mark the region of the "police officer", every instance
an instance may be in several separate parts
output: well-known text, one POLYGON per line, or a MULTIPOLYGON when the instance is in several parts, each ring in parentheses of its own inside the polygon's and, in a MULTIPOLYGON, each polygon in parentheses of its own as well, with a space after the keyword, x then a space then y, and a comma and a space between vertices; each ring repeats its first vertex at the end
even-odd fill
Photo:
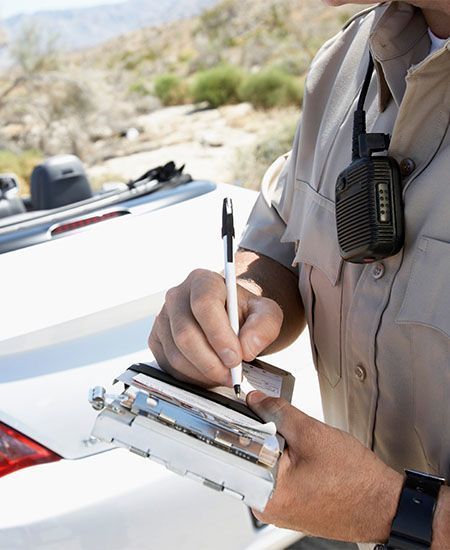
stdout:
MULTIPOLYGON (((231 384, 230 368, 259 355, 280 350, 295 340, 307 322, 321 389, 326 424, 314 420, 287 403, 256 392, 249 395, 249 404, 265 421, 274 420, 289 444, 282 458, 276 492, 260 519, 278 526, 345 541, 387 544, 389 548, 450 549, 450 491, 439 478, 450 477, 450 40, 450 2, 446 0, 412 0, 408 2, 385 2, 358 15, 334 38, 326 43, 313 61, 307 80, 303 114, 291 153, 278 160, 267 173, 237 254, 241 331, 238 339, 231 330, 225 309, 226 291, 222 275, 203 270, 194 271, 181 285, 169 291, 148 341, 158 362, 173 375, 204 385, 231 384), (354 264, 342 260, 337 240, 335 202, 336 179, 351 161, 352 119, 368 68, 369 50, 375 64, 365 102, 368 130, 392 135, 388 153, 400 166, 406 231, 402 251, 373 264, 354 264), (403 473, 406 467, 419 471, 403 473)), ((346 4, 345 0, 327 0, 330 5, 346 4)))

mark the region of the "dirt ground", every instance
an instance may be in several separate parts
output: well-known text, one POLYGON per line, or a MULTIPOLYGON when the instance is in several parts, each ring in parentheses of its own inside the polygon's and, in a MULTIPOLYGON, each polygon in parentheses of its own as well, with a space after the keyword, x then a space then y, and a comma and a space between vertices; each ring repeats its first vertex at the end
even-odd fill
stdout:
POLYGON ((192 105, 165 108, 140 117, 137 121, 139 135, 133 140, 124 144, 122 152, 117 150, 114 157, 88 169, 88 173, 93 182, 102 182, 109 180, 125 181, 137 177, 149 169, 172 160, 178 165, 186 164, 186 171, 198 179, 207 179, 224 183, 234 183, 238 153, 249 154, 263 133, 280 120, 294 116, 298 118, 298 111, 293 109, 267 112, 257 111, 249 104, 245 103, 216 109, 194 110, 192 105))

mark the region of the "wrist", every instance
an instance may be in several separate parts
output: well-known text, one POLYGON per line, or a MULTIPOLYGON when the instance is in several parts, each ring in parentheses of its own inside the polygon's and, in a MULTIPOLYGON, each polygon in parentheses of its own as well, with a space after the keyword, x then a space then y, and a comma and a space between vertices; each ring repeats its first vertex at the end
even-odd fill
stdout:
POLYGON ((444 550, 449 543, 450 539, 450 487, 445 486, 441 488, 438 499, 434 516, 433 525, 433 529, 432 550, 444 550))
POLYGON ((378 517, 378 522, 376 522, 376 532, 370 542, 385 543, 389 540, 392 524, 396 515, 400 498, 404 483, 404 476, 389 467, 386 474, 379 486, 378 494, 376 498, 377 502, 373 517, 378 517))

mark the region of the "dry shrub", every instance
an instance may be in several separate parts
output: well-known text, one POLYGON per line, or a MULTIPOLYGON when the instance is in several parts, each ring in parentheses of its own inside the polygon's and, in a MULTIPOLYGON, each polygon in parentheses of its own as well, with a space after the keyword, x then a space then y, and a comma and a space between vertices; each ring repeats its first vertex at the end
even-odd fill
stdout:
POLYGON ((30 178, 34 167, 42 161, 42 155, 39 151, 33 150, 28 150, 18 154, 12 152, 7 150, 0 150, 0 173, 11 172, 17 175, 19 180, 20 194, 25 196, 30 194, 30 178))
POLYGON ((297 124, 298 112, 294 113, 292 109, 279 112, 279 120, 277 124, 270 123, 271 130, 262 135, 255 146, 239 151, 233 161, 233 174, 236 184, 249 188, 259 190, 261 182, 265 172, 276 159, 287 152, 291 150, 297 124))

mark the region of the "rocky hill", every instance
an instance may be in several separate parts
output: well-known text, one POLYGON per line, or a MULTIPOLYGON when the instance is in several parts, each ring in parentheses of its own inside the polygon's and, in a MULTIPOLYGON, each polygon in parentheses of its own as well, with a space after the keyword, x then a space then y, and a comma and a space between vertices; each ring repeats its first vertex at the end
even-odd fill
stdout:
POLYGON ((22 29, 32 24, 36 25, 45 33, 55 34, 61 47, 68 50, 81 48, 101 43, 124 33, 152 25, 156 25, 189 17, 199 14, 202 10, 215 4, 219 0, 128 0, 118 4, 104 5, 95 7, 48 11, 38 11, 34 14, 17 15, 6 19, 2 24, 11 40, 20 33, 22 29))
MULTIPOLYGON (((123 163, 110 160, 138 155, 127 164, 140 167, 166 155, 164 147, 176 147, 171 151, 183 160, 199 158, 210 164, 214 153, 229 165, 228 181, 246 179, 239 176, 244 168, 237 166, 236 153, 248 165, 248 160, 256 154, 264 167, 278 154, 288 148, 301 102, 288 112, 259 112, 250 105, 241 108, 204 112, 193 106, 164 110, 155 93, 155 79, 162 74, 176 75, 187 86, 204 70, 226 63, 239 67, 249 75, 267 67, 276 68, 300 82, 317 50, 324 41, 338 31, 357 8, 330 8, 318 0, 162 0, 158 0, 160 7, 173 5, 181 16, 183 9, 199 9, 201 5, 210 5, 200 15, 129 32, 100 45, 77 52, 63 53, 53 48, 40 50, 41 44, 33 40, 30 32, 21 43, 20 64, 16 69, 0 74, 0 115, 3 122, 0 128, 0 171, 19 170, 26 176, 36 157, 73 152, 95 169, 96 176, 119 176, 117 166, 123 163), (2 163, 2 154, 10 155, 2 163), (9 162, 13 155, 15 166, 9 162)), ((144 2, 157 6, 156 0, 129 0, 126 5, 139 6, 144 2)), ((261 169, 250 162, 248 174, 259 174, 261 169)), ((196 167, 196 175, 200 177, 206 173, 208 166, 196 167)))
POLYGON ((87 65, 135 72, 145 76, 152 76, 165 71, 188 75, 200 69, 208 68, 224 62, 251 69, 278 63, 290 73, 301 74, 305 71, 312 57, 323 42, 339 30, 348 18, 358 11, 358 7, 347 6, 339 8, 329 8, 321 0, 221 0, 198 16, 190 19, 143 29, 112 40, 96 48, 88 50, 80 57, 76 58, 77 62, 84 61, 87 65))

